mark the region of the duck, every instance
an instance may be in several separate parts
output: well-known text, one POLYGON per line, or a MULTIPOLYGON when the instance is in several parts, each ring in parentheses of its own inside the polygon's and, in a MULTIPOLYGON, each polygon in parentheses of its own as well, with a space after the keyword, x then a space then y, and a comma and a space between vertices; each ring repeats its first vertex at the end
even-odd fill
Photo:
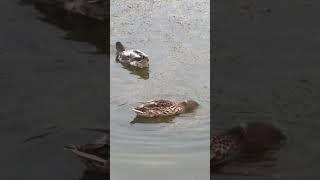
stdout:
POLYGON ((258 161, 262 161, 274 152, 274 150, 278 150, 286 141, 287 137, 283 132, 283 131, 272 124, 260 122, 248 122, 235 126, 230 129, 219 131, 214 130, 212 135, 210 139, 210 153, 211 167, 213 171, 222 167, 234 161, 249 162, 254 159, 258 161))
POLYGON ((106 175, 109 171, 109 160, 107 159, 109 156, 108 151, 109 153, 109 143, 107 143, 108 137, 109 136, 105 136, 93 143, 81 145, 73 145, 65 146, 65 150, 69 150, 81 159, 82 161, 86 166, 88 171, 93 172, 101 173, 106 175))
POLYGON ((149 67, 149 60, 148 55, 147 55, 143 52, 137 49, 130 49, 126 50, 122 44, 121 42, 116 42, 116 51, 117 49, 116 56, 116 62, 119 62, 124 65, 129 66, 140 68, 145 68, 149 67))
POLYGON ((139 102, 142 103, 140 106, 132 108, 132 109, 137 115, 138 116, 150 118, 157 117, 165 117, 169 116, 178 115, 184 113, 190 112, 196 109, 199 105, 196 101, 191 100, 187 100, 179 103, 173 101, 160 99, 158 100, 152 100, 145 102, 139 102))
POLYGON ((245 141, 245 135, 246 133, 244 128, 240 126, 238 127, 239 126, 232 128, 229 130, 222 132, 216 132, 214 131, 213 135, 210 140, 210 154, 211 166, 214 168, 222 165, 233 160, 238 156, 242 149, 245 141))

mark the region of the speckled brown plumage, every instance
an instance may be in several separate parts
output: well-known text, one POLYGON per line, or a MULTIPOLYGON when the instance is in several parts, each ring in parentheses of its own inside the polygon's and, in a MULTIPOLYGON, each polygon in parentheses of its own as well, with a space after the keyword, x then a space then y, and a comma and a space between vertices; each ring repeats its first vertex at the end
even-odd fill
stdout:
POLYGON ((252 122, 248 123, 245 123, 240 126, 237 126, 231 129, 219 132, 214 130, 210 143, 211 163, 211 170, 215 171, 216 170, 230 162, 234 161, 243 162, 251 162, 252 160, 261 161, 267 156, 265 156, 269 151, 272 155, 271 151, 279 148, 285 142, 286 138, 285 134, 282 131, 271 124, 259 122, 252 122))
POLYGON ((211 162, 213 167, 220 165, 233 159, 240 153, 244 140, 245 133, 243 128, 241 127, 237 127, 225 132, 215 133, 213 135, 210 142, 211 148, 210 147, 211 151, 210 150, 211 156, 211 162))
POLYGON ((132 109, 132 110, 136 112, 138 116, 149 117, 160 117, 176 115, 190 111, 196 108, 199 104, 194 101, 191 101, 191 100, 179 103, 167 100, 153 100, 145 102, 144 102, 139 106, 132 109))

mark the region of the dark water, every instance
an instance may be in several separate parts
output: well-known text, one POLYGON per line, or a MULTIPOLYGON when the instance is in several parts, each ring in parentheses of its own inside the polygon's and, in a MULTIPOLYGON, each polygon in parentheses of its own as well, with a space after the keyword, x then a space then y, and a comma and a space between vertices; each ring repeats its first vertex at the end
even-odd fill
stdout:
POLYGON ((318 111, 320 103, 320 72, 319 49, 320 27, 315 18, 319 16, 319 11, 315 7, 320 5, 318 1, 304 1, 300 0, 290 1, 274 1, 232 0, 230 1, 217 1, 214 18, 216 31, 215 36, 216 47, 215 51, 214 84, 213 84, 215 104, 213 121, 212 125, 216 127, 227 127, 247 121, 267 122, 275 124, 284 130, 288 137, 288 142, 277 154, 272 166, 266 167, 269 162, 264 162, 233 168, 236 172, 249 172, 249 176, 232 175, 216 175, 212 178, 216 180, 237 179, 316 179, 320 178, 319 167, 320 163, 318 153, 320 149, 318 141, 320 137, 319 131, 320 125, 319 121, 320 115, 318 111))
MULTIPOLYGON (((90 22, 86 26, 91 25, 91 32, 87 29, 82 30, 86 21, 64 18, 54 15, 54 9, 51 9, 52 15, 44 14, 31 4, 27 5, 17 1, 0 1, 1 13, 0 19, 2 23, 0 31, 0 88, 1 99, 0 108, 1 125, 0 135, 2 144, 0 157, 1 165, 0 179, 57 179, 61 180, 80 179, 84 171, 84 167, 76 157, 63 149, 63 145, 89 143, 101 134, 81 130, 81 128, 100 128, 106 126, 104 96, 105 98, 105 57, 102 42, 98 41, 97 32, 102 32, 105 26, 98 23, 90 22), (25 142, 25 140, 33 136, 39 136, 38 138, 25 142)), ((100 33, 100 41, 106 36, 100 33)))
POLYGON ((158 0, 148 1, 141 0, 137 1, 111 1, 111 38, 110 47, 111 55, 110 64, 110 81, 111 89, 110 105, 111 119, 110 123, 111 137, 111 180, 135 179, 146 180, 161 180, 165 179, 186 180, 204 180, 209 179, 209 161, 210 93, 210 66, 209 4, 208 0, 194 1, 166 1, 158 0), (193 113, 183 115, 167 121, 154 121, 150 123, 135 118, 135 114, 131 109, 137 102, 159 98, 171 99, 179 101, 186 99, 194 99, 200 103, 200 107, 193 113), (148 71, 136 71, 122 67, 121 64, 115 62, 115 41, 121 41, 127 48, 139 48, 150 56, 150 67, 148 71))

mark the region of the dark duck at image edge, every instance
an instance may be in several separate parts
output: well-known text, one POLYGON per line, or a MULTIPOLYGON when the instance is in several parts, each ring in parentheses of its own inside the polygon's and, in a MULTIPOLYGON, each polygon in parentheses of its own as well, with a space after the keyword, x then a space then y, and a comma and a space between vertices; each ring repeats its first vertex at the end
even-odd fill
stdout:
POLYGON ((231 163, 236 161, 247 162, 251 162, 250 159, 255 159, 255 161, 263 161, 265 157, 264 155, 275 150, 277 150, 286 142, 287 138, 285 134, 278 128, 271 124, 259 122, 248 122, 230 129, 218 132, 219 131, 213 131, 210 142, 210 153, 211 171, 216 172, 231 163))

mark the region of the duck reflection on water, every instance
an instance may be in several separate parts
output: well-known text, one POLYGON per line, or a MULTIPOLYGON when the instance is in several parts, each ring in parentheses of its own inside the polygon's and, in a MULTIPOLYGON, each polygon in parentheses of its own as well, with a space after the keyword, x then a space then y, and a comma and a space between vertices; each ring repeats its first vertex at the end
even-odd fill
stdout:
POLYGON ((139 77, 144 80, 150 79, 149 78, 149 67, 139 68, 132 66, 124 64, 122 64, 123 69, 125 69, 129 71, 131 75, 132 74, 135 75, 139 77))
POLYGON ((148 117, 136 116, 130 123, 130 124, 141 123, 150 124, 167 123, 173 123, 174 118, 175 118, 174 116, 160 117, 154 117, 152 118, 148 117))

